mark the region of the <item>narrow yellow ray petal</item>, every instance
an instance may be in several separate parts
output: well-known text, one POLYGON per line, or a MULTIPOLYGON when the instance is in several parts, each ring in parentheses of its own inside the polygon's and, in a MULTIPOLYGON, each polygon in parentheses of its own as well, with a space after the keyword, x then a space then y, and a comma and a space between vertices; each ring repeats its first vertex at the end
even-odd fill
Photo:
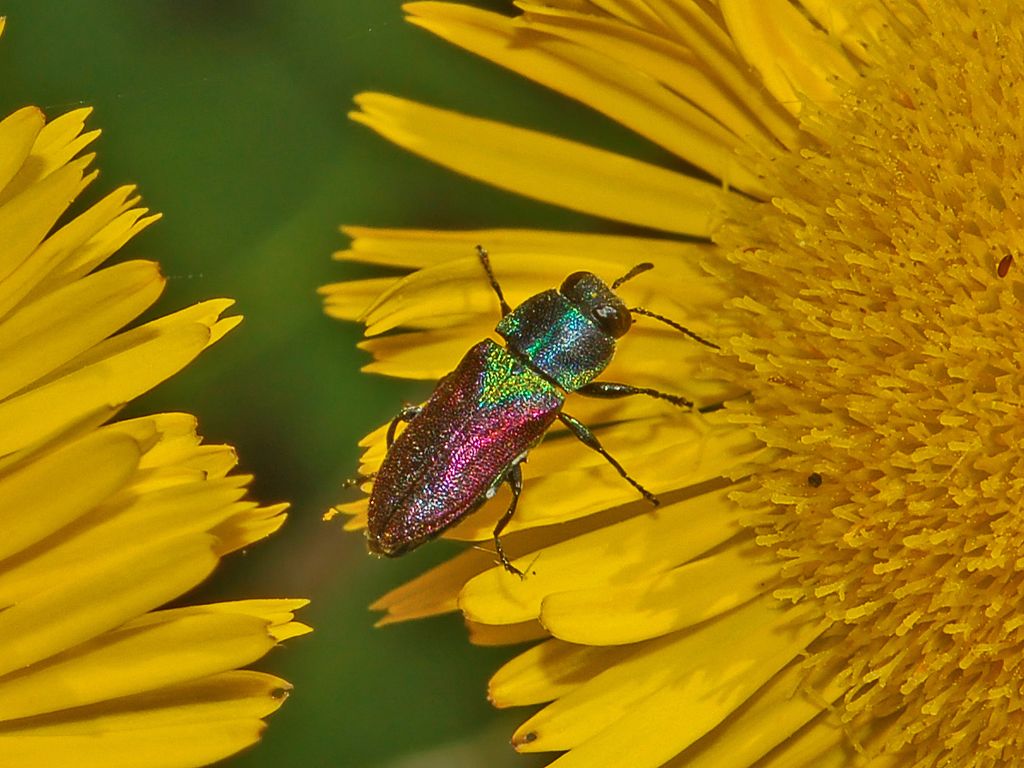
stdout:
MULTIPOLYGON (((238 463, 237 453, 230 446, 218 445, 204 445, 197 433, 197 422, 194 416, 184 413, 164 413, 124 420, 108 425, 105 429, 120 431, 133 436, 138 440, 151 443, 139 465, 144 469, 158 469, 186 473, 198 472, 203 480, 224 478, 238 463)), ((147 490, 149 482, 164 484, 155 472, 147 479, 137 478, 132 485, 135 489, 147 490)))
POLYGON ((310 600, 302 598, 271 598, 269 599, 251 599, 192 605, 152 612, 136 618, 124 625, 126 627, 141 627, 182 616, 200 616, 214 614, 240 615, 258 618, 266 623, 271 634, 278 627, 293 623, 295 612, 308 605, 310 600))
MULTIPOLYGON (((52 273, 61 271, 62 261, 74 260, 74 254, 81 249, 87 249, 90 242, 120 217, 131 208, 133 187, 124 187, 107 196, 62 226, 46 238, 0 285, 0 318, 43 282, 55 289, 67 283, 54 280, 52 273)), ((133 213, 140 216, 143 211, 139 209, 133 213)))
POLYGON ((289 504, 284 503, 262 507, 236 503, 232 507, 229 514, 222 515, 223 521, 213 526, 209 531, 218 538, 217 554, 222 557, 228 553, 242 549, 276 532, 286 521, 289 504))
POLYGON ((381 293, 392 288, 401 278, 395 277, 358 280, 354 280, 330 284, 321 287, 317 290, 324 298, 324 306, 326 314, 337 319, 355 321, 360 319, 381 293))
POLYGON ((650 579, 639 579, 625 586, 607 585, 596 588, 553 593, 542 601, 539 621, 555 637, 570 642, 593 645, 606 645, 638 642, 689 627, 717 616, 765 593, 779 576, 781 565, 774 557, 747 540, 745 544, 732 543, 721 552, 693 561, 650 579))
POLYGON ((373 359, 362 368, 364 372, 417 380, 437 380, 453 370, 472 344, 476 341, 491 336, 492 328, 485 325, 478 325, 394 334, 374 338, 359 343, 358 347, 372 355, 373 359))
MULTIPOLYGON (((497 299, 475 254, 466 254, 419 270, 400 279, 382 293, 361 318, 367 325, 367 335, 373 336, 398 327, 430 328, 485 322, 492 327, 500 317, 497 299)), ((656 311, 679 313, 668 306, 686 307, 686 315, 709 316, 727 299, 722 287, 707 278, 697 264, 663 258, 647 274, 625 285, 617 292, 628 305, 642 304, 656 311)), ((569 274, 579 270, 591 271, 609 283, 623 274, 634 262, 625 267, 604 260, 585 254, 565 256, 548 252, 504 252, 491 256, 492 266, 508 301, 513 306, 542 291, 556 289, 569 274)), ((639 327, 657 327, 669 336, 677 334, 652 320, 638 319, 639 327)), ((645 254, 637 258, 651 258, 645 254)))
MULTIPOLYGON (((39 585, 59 581, 67 570, 76 568, 89 559, 90 553, 116 551, 124 548, 124 541, 145 541, 154 537, 153 530, 160 530, 160 541, 179 535, 196 535, 208 532, 216 537, 211 545, 218 556, 223 555, 230 545, 220 540, 224 525, 235 522, 228 530, 245 529, 246 520, 263 512, 250 503, 230 503, 229 499, 239 497, 244 490, 229 486, 204 490, 201 478, 197 478, 192 487, 136 496, 127 491, 119 497, 120 503, 107 503, 83 525, 67 531, 62 531, 31 559, 15 559, 6 570, 0 570, 0 605, 15 603, 28 598, 39 590, 39 585), (182 504, 195 504, 189 515, 181 515, 182 504)), ((270 509, 278 514, 267 525, 279 525, 284 519, 280 508, 270 509)))
MULTIPOLYGON (((96 130, 83 133, 84 124, 92 108, 81 108, 64 114, 47 123, 39 132, 30 154, 14 177, 0 192, 0 206, 7 204, 12 198, 66 166, 90 143, 100 135, 100 131, 96 130)), ((89 165, 91 158, 83 157, 80 167, 83 169, 89 165)))
POLYGON ((143 627, 129 627, 106 633, 49 661, 46 665, 0 681, 0 720, 10 720, 74 708, 200 678, 246 665, 263 656, 275 643, 267 631, 266 622, 258 617, 222 613, 190 616, 164 616, 164 621, 143 627), (110 669, 117 669, 119 674, 111 675, 110 669))
MULTIPOLYGON (((478 260, 474 257, 464 257, 419 270, 403 278, 379 296, 362 319, 367 324, 366 335, 373 336, 398 327, 432 328, 482 323, 492 328, 500 318, 499 306, 494 292, 488 283, 478 260)), ((590 258, 521 253, 504 255, 491 261, 496 273, 500 276, 501 286, 508 301, 513 306, 542 291, 556 289, 568 275, 575 271, 590 271, 610 282, 621 274, 617 267, 590 258)), ((629 303, 640 294, 650 292, 651 286, 640 285, 622 289, 620 295, 629 303)), ((701 302, 701 281, 689 286, 697 301, 701 302)), ((722 296, 710 286, 710 281, 704 281, 710 295, 722 296)))
POLYGON ((638 650, 639 646, 622 646, 600 647, 571 644, 557 639, 552 639, 531 648, 505 664, 492 677, 488 685, 488 698, 494 706, 501 708, 539 704, 561 698, 604 671, 620 663, 638 650))
POLYGON ((592 233, 521 229, 428 230, 378 228, 347 226, 342 231, 353 239, 350 249, 333 254, 335 259, 386 266, 420 268, 474 254, 477 243, 486 247, 494 259, 506 253, 538 253, 571 257, 585 257, 616 264, 625 269, 640 261, 649 260, 657 264, 666 259, 696 265, 704 258, 717 252, 715 246, 707 243, 690 243, 664 239, 592 233))
POLYGON ((143 541, 153 538, 155 530, 164 538, 210 531, 225 520, 240 514, 250 514, 257 506, 251 502, 235 503, 245 494, 247 478, 233 476, 226 479, 204 481, 202 477, 195 477, 191 482, 142 495, 128 491, 111 500, 90 517, 87 523, 54 538, 44 551, 36 552, 32 559, 0 573, 0 595, 7 599, 20 594, 15 584, 45 583, 62 569, 88 557, 89 552, 116 551, 119 541, 143 541), (189 509, 189 515, 181 515, 181 509, 189 509))
POLYGON ((557 5, 577 11, 591 11, 595 7, 614 17, 622 20, 634 26, 656 32, 663 33, 667 31, 663 23, 651 10, 644 0, 585 0, 579 3, 570 1, 557 3, 557 5))
POLYGON ((6 532, 0 539, 0 560, 35 544, 97 505, 125 484, 137 468, 141 452, 137 443, 127 436, 102 432, 89 435, 48 455, 33 457, 32 461, 0 476, 0 529, 6 532), (32 515, 25 515, 25 509, 32 509, 32 515))
POLYGON ((146 215, 149 209, 141 208, 131 208, 117 216, 99 230, 85 243, 64 253, 61 259, 40 284, 37 290, 52 290, 69 282, 79 279, 96 268, 121 248, 126 242, 148 226, 161 218, 160 214, 146 215))
MULTIPOLYGON (((468 581, 459 595, 459 607, 469 619, 490 624, 515 623, 538 618, 543 598, 558 592, 627 581, 645 574, 665 571, 722 543, 739 532, 738 513, 727 499, 728 491, 723 489, 674 504, 666 504, 655 511, 571 539, 543 550, 532 565, 528 579, 520 580, 499 569, 487 571, 468 581)), ((531 565, 527 556, 521 566, 531 565)))
POLYGON ((784 135, 775 137, 759 119, 760 115, 735 98, 696 55, 679 41, 585 13, 574 13, 530 2, 516 2, 517 6, 524 10, 530 28, 573 41, 617 61, 618 65, 638 70, 657 80, 718 121, 746 144, 756 146, 776 138, 785 146, 791 146, 795 141, 797 132, 795 124, 775 120, 772 127, 785 131, 784 135))
MULTIPOLYGON (((731 471, 742 457, 758 447, 744 431, 734 425, 720 428, 687 440, 685 431, 676 420, 653 419, 648 421, 613 426, 599 433, 609 452, 621 460, 635 478, 656 494, 665 493, 719 478, 731 471), (683 431, 684 440, 674 439, 673 432, 683 431), (616 434, 615 440, 604 440, 604 434, 616 434)), ((620 504, 636 502, 639 494, 605 461, 584 447, 573 445, 581 467, 532 476, 528 465, 524 473, 527 485, 514 518, 506 530, 510 532, 572 520, 620 504), (586 461, 595 463, 586 467, 586 461)), ((450 537, 474 541, 487 540, 502 509, 492 503, 450 531, 450 537)), ((531 460, 542 461, 544 444, 531 453, 531 460)))
POLYGON ((179 370, 202 351, 216 334, 216 315, 231 303, 211 300, 123 333, 97 345, 67 365, 68 372, 39 387, 0 403, 0 419, 6 426, 0 438, 0 456, 9 453, 37 440, 103 405, 125 403, 179 370))
POLYGON ((224 722, 245 718, 262 718, 277 710, 287 697, 291 687, 287 681, 268 674, 249 670, 233 670, 78 709, 71 719, 61 712, 53 717, 37 717, 19 724, 17 731, 26 735, 57 737, 75 735, 87 736, 103 732, 124 731, 198 723, 224 722))
POLYGON ((162 334, 119 355, 113 355, 107 360, 82 368, 45 385, 0 403, 0 419, 5 425, 5 431, 0 437, 0 456, 20 449, 103 405, 126 402, 179 370, 201 352, 209 338, 209 329, 199 325, 189 325, 162 334))
POLYGON ((878 33, 890 23, 890 19, 879 7, 868 4, 857 7, 855 13, 851 13, 851 8, 842 6, 829 0, 801 0, 800 5, 826 30, 840 40, 846 49, 863 63, 874 62, 873 56, 877 53, 878 33))
POLYGON ((690 51, 700 61, 705 72, 722 84, 735 100, 744 105, 748 112, 755 115, 781 143, 787 146, 795 146, 797 137, 796 125, 790 114, 782 108, 762 84, 751 77, 749 65, 740 56, 733 41, 721 27, 716 17, 712 19, 702 6, 690 0, 643 0, 657 15, 665 30, 659 34, 676 40, 690 51))
POLYGON ((141 547, 124 542, 121 550, 115 550, 105 557, 96 557, 68 568, 50 588, 0 611, 0 675, 28 666, 110 629, 185 592, 207 576, 218 560, 211 551, 212 538, 201 533, 141 547))
POLYGON ((156 264, 152 262, 133 261, 120 264, 93 274, 22 308, 0 325, 0 358, 7 362, 0 370, 0 400, 28 385, 80 353, 94 346, 127 324, 152 304, 162 292, 164 281, 156 264))
POLYGON ((853 753, 848 733, 834 712, 826 712, 820 714, 807 726, 787 740, 757 764, 758 768, 847 768, 851 763, 853 753))
POLYGON ((599 762, 642 768, 658 767, 719 724, 802 651, 823 630, 816 607, 784 609, 773 597, 757 599, 733 612, 689 632, 670 635, 596 677, 544 709, 518 729, 512 741, 522 751, 572 750, 551 764, 560 768, 594 765, 599 762), (646 733, 648 738, 637 740, 636 733, 646 733))
POLYGON ((539 132, 431 107, 383 94, 363 93, 355 98, 362 111, 349 115, 398 145, 444 167, 516 193, 597 216, 665 231, 702 237, 709 235, 718 219, 724 192, 715 185, 617 154, 539 132))
POLYGON ((62 168, 44 180, 32 186, 0 207, 0 281, 6 279, 43 239, 59 217, 77 195, 82 179, 81 164, 74 164, 62 168))
POLYGON ((665 768, 749 768, 777 746, 786 742, 833 704, 844 691, 828 674, 815 673, 812 677, 803 664, 798 661, 791 664, 756 692, 744 706, 718 729, 674 760, 666 764, 665 768))
POLYGON ((478 550, 470 549, 421 574, 377 599, 369 608, 375 611, 387 611, 387 615, 378 620, 377 626, 454 611, 457 607, 458 591, 472 577, 494 566, 494 555, 478 550))
POLYGON ((703 41, 708 46, 731 54, 734 50, 729 36, 721 27, 717 19, 711 16, 706 5, 690 0, 643 0, 668 30, 686 40, 693 38, 703 41))
POLYGON ((801 112, 803 98, 809 98, 818 105, 826 105, 836 101, 836 80, 854 83, 858 76, 857 70, 834 40, 815 28, 803 14, 787 0, 768 0, 755 4, 740 0, 720 0, 719 6, 732 38, 746 60, 760 72, 765 86, 783 107, 796 116, 801 112))
POLYGON ((238 718, 199 723, 193 722, 148 728, 123 729, 118 721, 106 724, 106 728, 83 734, 69 734, 60 729, 26 729, 9 734, 0 734, 0 751, 10 766, 72 766, 82 768, 199 768, 233 754, 258 741, 266 725, 258 718, 238 718))
POLYGON ((468 621, 466 625, 469 641, 475 645, 484 646, 493 646, 519 644, 531 641, 548 638, 549 634, 538 622, 534 621, 508 625, 491 625, 468 621))
MULTIPOLYGON (((383 596, 370 607, 374 610, 386 610, 388 614, 379 620, 378 625, 457 610, 457 595, 464 585, 472 576, 499 565, 494 552, 479 548, 466 549, 456 556, 383 596)), ((632 515, 620 509, 606 511, 564 524, 525 531, 503 538, 504 548, 510 557, 516 557, 618 523, 632 515)))
POLYGON ((16 111, 0 122, 0 146, 4 147, 3 156, 0 160, 0 191, 8 184, 26 160, 45 121, 42 111, 35 107, 26 107, 16 111))
MULTIPOLYGON (((741 142, 737 136, 649 75, 608 55, 607 51, 596 51, 578 43, 573 32, 558 36, 539 34, 536 25, 526 25, 502 15, 457 4, 430 2, 407 3, 403 8, 411 15, 408 20, 448 41, 587 105, 695 166, 722 180, 726 187, 736 187, 756 196, 764 195, 764 189, 755 175, 743 167, 735 152, 741 142)), ((630 57, 630 51, 620 49, 617 38, 604 38, 623 59, 630 57)))

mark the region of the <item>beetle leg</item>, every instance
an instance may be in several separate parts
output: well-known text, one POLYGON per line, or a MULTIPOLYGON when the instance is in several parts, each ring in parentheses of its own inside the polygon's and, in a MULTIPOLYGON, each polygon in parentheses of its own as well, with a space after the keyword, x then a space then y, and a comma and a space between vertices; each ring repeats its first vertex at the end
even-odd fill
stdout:
POLYGON ((660 504, 658 499, 638 482, 632 478, 620 464, 603 447, 594 433, 578 420, 564 412, 558 412, 558 419, 567 426, 574 436, 587 446, 602 455, 617 471, 623 478, 637 489, 646 500, 656 506, 660 504))
POLYGON ((478 256, 486 273, 491 286, 497 295, 501 309, 502 317, 504 317, 512 311, 503 294, 503 292, 494 274, 491 266, 487 250, 481 245, 477 245, 476 248, 478 256))
POLYGON ((619 383, 600 381, 592 381, 578 388, 576 392, 588 397, 613 399, 635 395, 646 395, 650 397, 665 400, 680 407, 693 408, 693 402, 683 397, 662 392, 658 390, 619 383))
POLYGON ((392 421, 389 426, 386 437, 386 445, 389 450, 395 441, 395 433, 399 422, 410 422, 423 411, 423 406, 419 405, 407 405, 400 411, 392 421))
POLYGON ((525 578, 524 573, 511 564, 505 553, 499 538, 502 532, 514 515, 522 488, 522 475, 520 462, 516 461, 503 476, 503 481, 508 484, 512 493, 512 497, 508 508, 496 525, 493 532, 495 547, 499 560, 503 567, 512 574, 518 575, 521 579, 525 578))

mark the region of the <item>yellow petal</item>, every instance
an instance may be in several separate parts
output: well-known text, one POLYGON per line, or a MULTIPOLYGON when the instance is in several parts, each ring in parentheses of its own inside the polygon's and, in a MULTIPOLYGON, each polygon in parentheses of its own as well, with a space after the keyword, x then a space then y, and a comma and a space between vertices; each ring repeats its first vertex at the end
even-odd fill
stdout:
MULTIPOLYGON (((468 581, 459 596, 459 607, 469 619, 490 624, 515 623, 538 618, 543 598, 558 592, 615 583, 623 579, 638 578, 641 574, 663 572, 724 542, 740 531, 737 514, 724 489, 674 504, 667 504, 652 512, 639 515, 616 525, 611 525, 547 548, 535 558, 527 578, 521 581, 500 569, 487 571, 468 581)), ((528 565, 533 558, 523 557, 521 567, 528 565)))
POLYGON ((650 642, 630 658, 600 674, 552 704, 522 725, 512 739, 521 751, 573 750, 554 762, 559 768, 605 764, 643 768, 659 766, 714 728, 803 650, 823 630, 815 608, 783 609, 773 597, 753 601, 723 617, 694 629, 650 642), (638 741, 636 733, 648 734, 638 741))
POLYGON ((163 726, 127 730, 123 721, 111 718, 102 723, 102 729, 94 728, 88 733, 67 733, 61 728, 26 729, 7 735, 0 735, 0 751, 10 766, 74 766, 80 768, 188 768, 204 766, 233 754, 258 741, 266 725, 258 718, 223 719, 204 723, 192 721, 163 726))
POLYGON ((0 681, 0 720, 10 720, 74 708, 200 678, 246 665, 263 656, 275 643, 267 631, 266 622, 257 617, 216 613, 204 615, 168 615, 161 621, 150 621, 146 627, 132 626, 108 632, 53 659, 47 664, 0 681))
POLYGON ((221 556, 243 548, 277 531, 285 522, 287 517, 285 513, 289 506, 287 503, 249 509, 250 505, 237 504, 233 505, 232 514, 210 530, 218 539, 217 553, 221 556))
POLYGON ((350 114, 353 119, 364 124, 400 146, 459 173, 526 196, 598 216, 675 233, 706 236, 713 230, 724 192, 712 184, 610 152, 538 132, 447 111, 382 94, 364 93, 355 98, 362 111, 350 114))
POLYGON ((745 546, 733 542, 722 551, 688 563, 651 579, 637 579, 625 586, 607 585, 595 588, 554 593, 545 598, 541 606, 540 619, 542 625, 554 636, 569 642, 594 645, 625 644, 653 638, 700 623, 734 608, 767 591, 779 576, 780 563, 762 549, 748 542, 745 546))
POLYGON ((93 508, 126 483, 136 470, 141 452, 137 443, 127 436, 104 432, 89 435, 48 455, 34 457, 32 461, 0 476, 0 530, 7 532, 0 539, 0 560, 38 542, 93 508), (32 509, 32 515, 24 515, 26 509, 32 509))
MULTIPOLYGON (((64 272, 61 267, 74 260, 80 251, 95 250, 95 239, 106 240, 104 232, 122 218, 137 220, 145 210, 139 208, 127 214, 135 198, 129 199, 134 188, 122 187, 68 222, 51 234, 5 279, 0 284, 0 317, 4 316, 19 302, 42 283, 46 283, 50 291, 68 283, 54 279, 54 271, 64 272)), ((150 217, 147 222, 157 217, 150 217)))
POLYGON ((43 128, 45 120, 41 111, 35 107, 26 107, 17 111, 0 121, 0 146, 4 147, 4 152, 0 162, 0 191, 8 184, 27 158, 41 129, 43 128))
POLYGON ((393 287, 401 278, 394 277, 362 280, 354 280, 330 284, 321 287, 318 291, 324 298, 324 308, 328 315, 337 319, 355 321, 360 319, 379 296, 385 291, 393 287))
MULTIPOLYGON (((847 747, 850 743, 849 728, 842 723, 836 713, 830 712, 819 715, 816 720, 784 742, 774 751, 758 764, 758 768, 792 768, 792 766, 813 766, 813 768, 847 768, 850 764, 850 753, 847 747)), ((864 768, 897 768, 902 762, 891 763, 890 760, 902 761, 902 756, 897 755, 869 761, 864 768)))
POLYGON ((518 644, 549 637, 548 632, 536 621, 525 622, 509 625, 490 625, 467 621, 466 626, 471 644, 482 646, 490 646, 518 644))
MULTIPOLYGON (((383 596, 370 607, 374 610, 385 610, 389 612, 377 624, 382 625, 397 621, 449 612, 457 609, 458 592, 471 577, 498 565, 494 552, 478 548, 465 550, 456 556, 383 596)), ((619 522, 628 516, 624 511, 616 510, 559 525, 525 531, 503 538, 503 545, 510 557, 517 557, 575 536, 583 535, 600 528, 619 522)))
POLYGON ((0 612, 0 675, 27 666, 87 640, 169 600, 192 588, 211 571, 218 560, 211 551, 212 539, 207 535, 195 534, 143 547, 124 540, 121 550, 114 550, 104 557, 94 557, 66 569, 59 581, 48 583, 50 587, 0 612))
POLYGON ((370 606, 371 610, 387 611, 387 615, 378 620, 377 627, 394 622, 440 614, 457 610, 457 592, 467 580, 493 566, 493 556, 478 550, 467 550, 382 596, 370 606))
MULTIPOLYGON (((225 480, 205 481, 200 477, 189 482, 142 494, 126 492, 106 504, 89 520, 90 524, 60 532, 47 542, 48 546, 29 560, 17 562, 6 572, 0 572, 0 603, 23 600, 41 585, 59 579, 61 573, 89 559, 91 552, 116 552, 124 547, 123 541, 149 541, 209 532, 219 537, 223 526, 242 526, 252 515, 263 516, 252 503, 235 501, 244 493, 245 478, 232 477, 225 480), (189 515, 181 515, 181 509, 189 509, 189 515)), ((273 508, 274 524, 278 526, 283 519, 280 508, 273 508)), ((214 543, 215 553, 222 554, 226 545, 217 539, 214 543)))
MULTIPOLYGON (((541 25, 517 23, 508 17, 458 4, 425 2, 405 4, 404 9, 411 14, 409 21, 451 42, 583 103, 723 181, 726 186, 737 187, 757 196, 765 192, 756 177, 742 166, 735 152, 740 143, 737 136, 646 73, 622 62, 631 59, 631 51, 621 44, 617 34, 597 38, 621 58, 612 57, 607 50, 591 50, 586 43, 594 40, 578 34, 574 28, 558 36, 537 33, 541 25)), ((622 25, 611 26, 616 32, 622 25)))
MULTIPOLYGON (((503 249, 490 255, 492 266, 506 297, 513 306, 540 292, 558 287, 569 274, 582 270, 593 272, 610 283, 643 259, 656 265, 648 273, 622 287, 619 293, 628 305, 649 305, 652 300, 687 308, 687 313, 712 315, 726 298, 721 287, 706 279, 697 262, 702 250, 687 249, 677 253, 682 259, 667 256, 655 262, 649 252, 621 253, 608 262, 589 253, 557 254, 547 251, 517 252, 503 249)), ((376 335, 398 327, 431 328, 464 325, 479 321, 493 328, 500 316, 497 300, 473 251, 469 249, 458 257, 419 270, 400 279, 382 293, 361 318, 367 325, 367 335, 376 335)), ((638 320, 639 326, 665 328, 654 321, 638 320)), ((672 311, 655 304, 647 309, 672 311)), ((676 331, 663 333, 683 339, 676 331)), ((691 322, 684 315, 680 322, 691 322)), ((699 324, 694 330, 704 330, 699 324)))
POLYGON ((0 438, 0 456, 9 453, 35 441, 101 406, 127 402, 179 370, 198 355, 211 341, 216 331, 205 312, 204 305, 224 306, 221 302, 207 302, 197 308, 191 308, 124 333, 97 345, 74 361, 71 372, 35 389, 0 403, 0 419, 6 426, 0 438), (198 321, 189 322, 194 315, 198 321))
POLYGON ((276 632, 285 631, 290 635, 293 630, 283 628, 297 622, 293 621, 295 612, 309 604, 309 600, 302 598, 251 599, 185 606, 146 614, 135 619, 125 625, 127 627, 142 627, 161 622, 170 617, 218 614, 240 615, 258 618, 266 624, 268 632, 277 639, 276 632))
MULTIPOLYGON (((130 208, 107 222, 87 240, 60 254, 58 262, 40 285, 39 290, 52 290, 71 281, 81 278, 103 263, 129 240, 149 225, 161 218, 160 214, 147 215, 147 208, 130 208)), ((63 234, 63 229, 56 233, 58 237, 63 234)))
MULTIPOLYGON (((684 42, 702 33, 691 24, 686 26, 687 35, 678 38, 666 32, 662 34, 624 25, 617 21, 584 13, 572 12, 528 2, 516 2, 524 11, 530 28, 562 36, 617 60, 619 66, 644 72, 716 119, 747 145, 754 146, 771 139, 773 130, 777 139, 786 146, 793 146, 798 132, 792 119, 779 120, 776 106, 748 84, 745 90, 752 96, 761 95, 761 104, 753 107, 728 90, 725 77, 699 55, 715 51, 716 63, 721 64, 722 47, 717 37, 713 40, 701 39, 696 51, 684 42)), ((729 67, 733 72, 733 81, 744 82, 736 77, 735 62, 730 60, 729 67)))
POLYGON ((492 677, 488 686, 488 697, 493 705, 500 708, 538 704, 561 698, 596 676, 632 655, 637 648, 629 646, 600 647, 571 644, 555 638, 531 648, 502 666, 492 677))
MULTIPOLYGON (((754 694, 750 701, 717 731, 685 752, 678 768, 684 765, 688 768, 749 768, 770 751, 781 744, 788 744, 801 729, 828 709, 843 692, 843 688, 818 673, 810 677, 804 665, 798 661, 791 664, 754 694)), ((823 765, 819 762, 791 760, 783 765, 823 765)), ((666 768, 674 768, 674 760, 666 768)))
POLYGON ((53 718, 39 717, 19 724, 18 733, 28 736, 47 736, 55 742, 59 737, 75 735, 86 736, 121 730, 126 731, 201 723, 227 722, 247 718, 260 718, 270 714, 280 707, 292 687, 285 681, 268 674, 246 670, 235 670, 79 709, 71 719, 62 713, 53 718))
POLYGON ((72 161, 85 147, 99 136, 99 130, 82 133, 85 121, 92 108, 81 108, 64 114, 46 123, 38 134, 29 156, 14 177, 0 192, 0 205, 6 205, 12 198, 70 164, 85 169, 92 159, 86 155, 73 163, 72 161))
POLYGON ((651 3, 643 0, 592 0, 580 2, 569 0, 558 4, 579 11, 590 11, 595 10, 591 6, 597 9, 597 14, 602 15, 606 13, 627 22, 631 25, 664 34, 667 30, 663 21, 651 8, 651 3))
POLYGON ((719 6, 732 38, 746 60, 760 72, 765 86, 785 108, 795 115, 800 114, 803 98, 809 98, 820 106, 836 101, 836 79, 851 83, 858 79, 857 71, 836 43, 809 22, 806 16, 787 0, 767 0, 754 4, 744 0, 720 0, 719 6))
POLYGON ((646 259, 657 264, 667 259, 696 265, 715 252, 713 246, 701 243, 689 243, 663 239, 605 234, 522 229, 437 230, 394 229, 345 226, 342 231, 353 239, 350 249, 336 253, 334 259, 414 269, 426 267, 474 254, 477 243, 485 246, 494 258, 506 253, 537 253, 577 258, 582 256, 626 268, 646 259))
POLYGON ((655 34, 679 40, 714 78, 750 113, 756 115, 785 146, 793 146, 797 139, 796 125, 791 115, 784 111, 760 83, 752 80, 748 63, 743 60, 728 33, 722 29, 718 14, 710 15, 700 4, 692 2, 681 3, 670 0, 645 0, 645 4, 651 8, 657 19, 655 34))
POLYGON ((886 27, 889 20, 885 12, 877 6, 865 5, 853 9, 827 0, 801 0, 801 5, 823 28, 840 40, 848 51, 863 62, 869 62, 877 52, 878 32, 886 27))
POLYGON ((135 261, 121 264, 93 274, 51 293, 26 306, 0 324, 0 358, 7 362, 0 370, 0 400, 26 386, 78 354, 94 346, 124 326, 151 305, 161 293, 164 282, 155 263, 135 261))
MULTIPOLYGON (((734 425, 706 431, 703 415, 697 414, 610 425, 597 433, 607 449, 640 482, 656 495, 713 480, 735 468, 738 458, 757 448, 748 433, 734 425)), ((566 434, 562 440, 549 439, 532 451, 525 472, 526 486, 515 515, 507 528, 509 532, 573 520, 616 505, 636 502, 639 494, 602 457, 566 434), (571 455, 571 460, 558 467, 560 453, 564 456, 571 455), (535 475, 531 465, 540 467, 535 475)), ((498 517, 504 509, 499 500, 470 516, 448 533, 454 538, 475 541, 488 539, 498 517)))
POLYGON ((82 182, 82 162, 64 167, 0 206, 0 281, 5 280, 42 240, 78 193, 82 182))

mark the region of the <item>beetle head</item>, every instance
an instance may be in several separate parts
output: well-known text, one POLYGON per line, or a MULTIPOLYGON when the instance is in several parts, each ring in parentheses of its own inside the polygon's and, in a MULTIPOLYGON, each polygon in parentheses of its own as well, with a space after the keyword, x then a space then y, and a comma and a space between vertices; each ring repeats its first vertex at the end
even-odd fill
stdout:
POLYGON ((591 272, 576 272, 569 275, 563 282, 559 290, 562 295, 603 330, 614 338, 619 338, 627 332, 633 323, 630 311, 618 296, 599 278, 591 272))

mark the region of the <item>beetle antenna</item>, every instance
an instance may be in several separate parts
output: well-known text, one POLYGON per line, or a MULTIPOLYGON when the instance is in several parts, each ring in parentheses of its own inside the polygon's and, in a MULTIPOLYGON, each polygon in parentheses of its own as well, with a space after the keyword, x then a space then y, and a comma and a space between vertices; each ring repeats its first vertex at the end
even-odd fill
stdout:
POLYGON ((641 307, 628 308, 630 313, 649 317, 660 321, 672 327, 688 336, 699 343, 715 349, 720 349, 719 346, 703 338, 684 326, 661 315, 641 307))
POLYGON ((624 275, 614 281, 611 287, 613 291, 626 282, 640 274, 653 268, 654 264, 645 262, 638 264, 633 267, 624 275))
POLYGON ((481 245, 477 243, 476 248, 478 257, 485 271, 490 284, 497 296, 503 318, 512 312, 511 308, 505 298, 502 290, 494 274, 490 261, 488 251, 481 245))

